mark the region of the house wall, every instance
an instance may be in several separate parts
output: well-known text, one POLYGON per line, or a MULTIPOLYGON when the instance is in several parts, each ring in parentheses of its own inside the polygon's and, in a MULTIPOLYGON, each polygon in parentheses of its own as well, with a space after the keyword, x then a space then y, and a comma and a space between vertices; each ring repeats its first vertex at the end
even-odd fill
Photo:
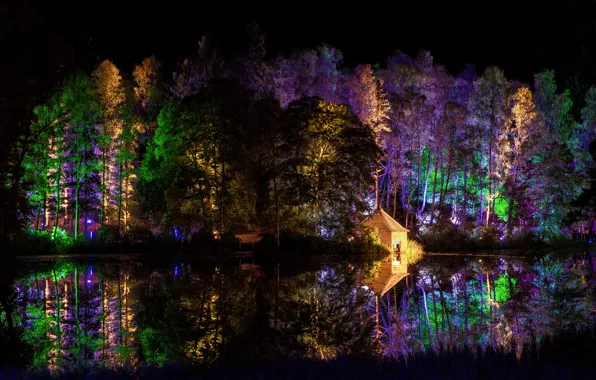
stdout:
POLYGON ((386 231, 380 232, 375 227, 375 231, 379 237, 381 243, 387 246, 388 248, 393 249, 393 240, 400 240, 400 251, 403 252, 407 249, 408 243, 407 236, 407 232, 394 232, 386 231))
POLYGON ((393 246, 392 242, 395 240, 400 242, 400 251, 404 253, 407 248, 408 243, 407 238, 407 232, 392 232, 391 235, 391 240, 390 245, 393 246))
POLYGON ((381 243, 385 245, 390 248, 392 247, 392 233, 388 231, 386 232, 381 232, 379 233, 379 237, 381 241, 381 243))

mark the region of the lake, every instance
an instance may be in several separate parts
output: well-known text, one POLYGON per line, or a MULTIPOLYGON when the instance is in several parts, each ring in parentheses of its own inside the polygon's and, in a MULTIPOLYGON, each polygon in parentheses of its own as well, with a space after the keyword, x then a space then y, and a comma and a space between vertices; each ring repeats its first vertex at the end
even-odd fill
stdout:
POLYGON ((3 268, 0 287, 2 356, 10 356, 33 372, 106 368, 135 370, 140 367, 179 363, 207 365, 223 360, 239 364, 280 360, 284 358, 307 358, 327 360, 346 355, 369 355, 377 357, 405 358, 428 350, 457 349, 466 346, 499 348, 520 355, 527 345, 562 332, 586 329, 594 324, 594 269, 590 254, 583 252, 511 252, 502 254, 428 255, 419 263, 409 266, 407 275, 391 272, 391 263, 354 257, 259 266, 248 261, 228 263, 222 266, 190 257, 157 260, 137 256, 67 257, 26 258, 17 260, 13 268, 3 268))

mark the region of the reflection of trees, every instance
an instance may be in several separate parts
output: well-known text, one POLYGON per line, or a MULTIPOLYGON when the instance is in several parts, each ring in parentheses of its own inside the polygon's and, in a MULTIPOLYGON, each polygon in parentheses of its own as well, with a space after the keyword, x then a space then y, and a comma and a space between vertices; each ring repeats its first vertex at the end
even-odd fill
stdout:
POLYGON ((284 279, 280 282, 278 335, 287 339, 284 345, 286 356, 303 356, 321 359, 328 359, 341 354, 370 352, 371 346, 371 324, 360 318, 366 306, 374 302, 370 295, 360 290, 356 280, 357 271, 345 263, 326 267, 316 272, 308 272, 284 279))
POLYGON ((152 273, 141 295, 138 319, 141 354, 146 363, 160 366, 169 362, 210 362, 215 360, 218 356, 222 338, 222 330, 220 321, 219 302, 220 274, 207 274, 197 275, 193 273, 189 270, 182 270, 178 278, 159 272, 152 273))
POLYGON ((97 366, 135 369, 141 363, 160 366, 168 363, 211 364, 218 361, 246 364, 289 357, 298 358, 328 359, 347 354, 382 354, 389 357, 407 356, 426 350, 454 350, 462 346, 490 347, 522 356, 523 347, 559 332, 592 326, 593 284, 589 277, 588 266, 581 258, 547 255, 531 265, 525 260, 470 257, 465 263, 461 259, 423 259, 407 278, 379 298, 360 281, 376 272, 374 264, 354 265, 347 263, 326 264, 314 270, 296 272, 297 268, 281 266, 268 272, 254 266, 246 266, 238 271, 199 269, 180 264, 169 270, 143 271, 131 264, 103 264, 95 272, 87 265, 55 263, 16 282, 7 274, 0 283, 0 339, 4 362, 27 363, 30 370, 40 369, 85 371, 97 366))
POLYGON ((107 266, 101 276, 93 275, 91 267, 67 263, 56 263, 46 270, 35 273, 32 277, 21 281, 16 285, 19 308, 22 314, 21 325, 26 329, 20 338, 31 350, 30 369, 48 368, 52 371, 66 369, 73 371, 85 371, 97 364, 99 358, 104 365, 118 367, 125 365, 135 365, 132 335, 134 331, 130 323, 134 318, 134 308, 128 297, 131 282, 125 270, 121 272, 107 266), (122 324, 114 326, 114 321, 122 321, 122 324), (116 274, 116 282, 112 279, 111 274, 116 274))
POLYGON ((519 357, 524 346, 546 336, 572 328, 581 329, 590 325, 590 312, 593 307, 592 284, 588 279, 587 266, 575 259, 547 257, 541 259, 532 267, 523 261, 514 259, 471 259, 465 266, 458 265, 451 268, 443 263, 426 260, 419 265, 414 285, 408 284, 402 291, 404 300, 400 311, 390 308, 390 299, 386 299, 383 318, 385 335, 381 339, 386 355, 394 357, 411 354, 421 344, 426 347, 445 348, 468 345, 490 346, 508 351, 514 350, 519 357))

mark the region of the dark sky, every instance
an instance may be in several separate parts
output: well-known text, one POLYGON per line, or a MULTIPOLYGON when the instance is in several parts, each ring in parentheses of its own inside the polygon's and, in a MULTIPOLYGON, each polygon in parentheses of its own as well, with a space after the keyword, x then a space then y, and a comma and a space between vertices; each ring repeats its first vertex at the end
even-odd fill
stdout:
POLYGON ((198 40, 205 32, 209 33, 224 52, 233 53, 242 43, 242 29, 254 19, 265 33, 269 54, 288 53, 299 47, 313 47, 323 41, 343 51, 345 63, 351 65, 361 62, 382 63, 397 48, 414 55, 419 48, 430 50, 437 63, 443 64, 453 73, 457 73, 465 63, 475 63, 480 71, 487 65, 496 65, 504 68, 508 77, 530 82, 534 72, 553 67, 562 76, 569 76, 589 66, 596 67, 596 0, 555 1, 552 6, 546 1, 479 1, 471 3, 450 1, 434 2, 417 1, 410 5, 404 1, 395 1, 388 4, 363 1, 360 6, 337 5, 307 4, 303 2, 278 2, 266 7, 238 6, 222 1, 210 5, 206 2, 198 2, 191 6, 168 1, 153 5, 147 2, 140 5, 122 4, 111 6, 80 2, 78 6, 52 8, 51 13, 57 15, 60 26, 71 39, 76 40, 78 49, 88 51, 91 57, 110 58, 127 73, 144 57, 154 53, 165 63, 174 63, 178 57, 196 53, 198 40))

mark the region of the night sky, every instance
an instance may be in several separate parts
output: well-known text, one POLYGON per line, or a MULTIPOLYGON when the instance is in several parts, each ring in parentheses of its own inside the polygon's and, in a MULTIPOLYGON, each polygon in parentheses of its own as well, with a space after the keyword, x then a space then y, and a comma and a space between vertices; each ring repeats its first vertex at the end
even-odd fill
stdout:
POLYGON ((534 72, 553 67, 562 78, 581 72, 592 74, 591 67, 596 67, 596 6, 594 1, 562 1, 546 7, 547 2, 506 0, 498 2, 450 3, 415 2, 419 5, 407 5, 407 1, 386 4, 372 3, 368 6, 306 4, 302 2, 282 2, 266 7, 240 6, 219 2, 214 5, 204 2, 190 6, 173 2, 115 5, 79 3, 75 6, 65 5, 44 9, 40 12, 74 44, 78 54, 86 55, 86 64, 91 66, 108 57, 127 73, 146 56, 154 54, 170 69, 180 57, 196 54, 198 38, 208 32, 223 53, 229 56, 243 47, 242 30, 254 19, 266 34, 269 54, 289 53, 296 48, 313 47, 324 42, 341 49, 348 67, 361 62, 382 64, 396 48, 414 56, 419 49, 430 50, 436 62, 445 65, 451 73, 458 73, 466 63, 475 63, 480 73, 487 64, 503 67, 509 78, 530 82, 534 72))

